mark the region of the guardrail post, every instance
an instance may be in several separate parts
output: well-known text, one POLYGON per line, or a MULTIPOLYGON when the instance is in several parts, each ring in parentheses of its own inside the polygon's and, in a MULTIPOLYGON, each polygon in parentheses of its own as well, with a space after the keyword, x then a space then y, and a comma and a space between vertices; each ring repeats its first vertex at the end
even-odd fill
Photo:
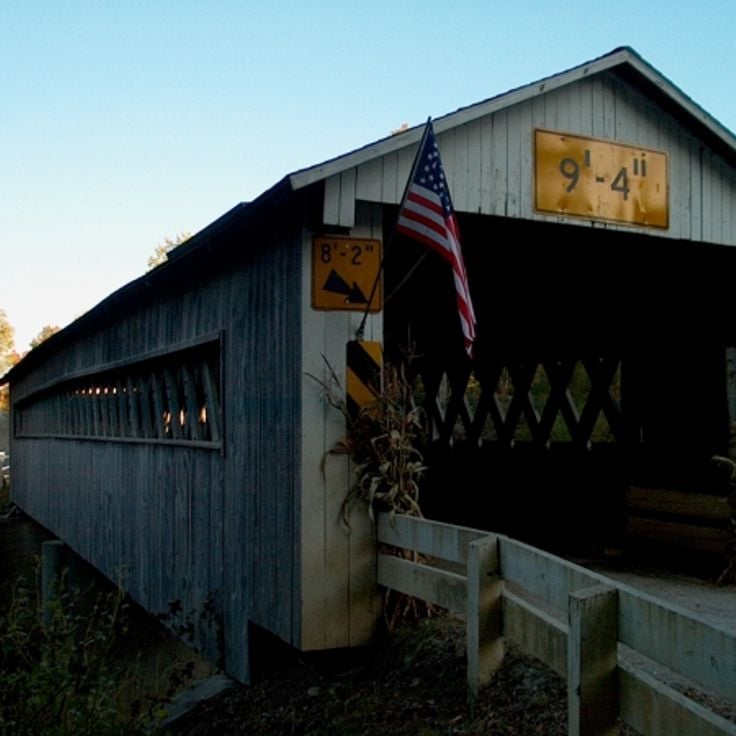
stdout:
POLYGON ((568 676, 568 736, 613 736, 619 733, 618 722, 619 706, 617 668, 618 617, 618 593, 613 586, 599 585, 569 594, 568 676))
POLYGON ((499 574, 498 545, 496 536, 488 536, 469 543, 467 562, 466 634, 467 642, 467 675, 468 685, 473 697, 477 696, 481 686, 487 684, 501 664, 504 654, 504 645, 501 620, 503 582, 499 574))

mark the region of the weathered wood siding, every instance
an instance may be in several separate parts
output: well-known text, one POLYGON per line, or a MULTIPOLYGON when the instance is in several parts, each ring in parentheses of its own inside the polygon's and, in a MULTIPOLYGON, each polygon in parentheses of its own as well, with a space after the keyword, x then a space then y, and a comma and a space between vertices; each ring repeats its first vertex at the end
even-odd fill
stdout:
MULTIPOLYGON (((612 72, 604 72, 539 95, 443 132, 441 120, 435 126, 455 210, 466 212, 644 232, 652 236, 732 245, 736 243, 736 171, 717 154, 703 145, 702 141, 644 94, 612 72), (662 230, 588 221, 581 218, 545 215, 534 212, 534 181, 533 136, 535 127, 605 139, 666 152, 669 160, 670 227, 662 230)), ((354 201, 359 200, 397 204, 402 196, 417 146, 411 145, 330 176, 325 183, 324 222, 351 227, 354 221, 354 201)))
MULTIPOLYGON (((240 235, 228 244, 228 261, 219 266, 200 257, 200 267, 179 268, 175 281, 151 278, 151 288, 110 317, 99 316, 88 333, 60 348, 11 387, 14 402, 63 377, 177 346, 198 336, 221 332, 222 400, 224 419, 223 450, 116 441, 42 438, 13 439, 13 493, 21 507, 109 577, 121 577, 135 599, 151 611, 165 611, 170 601, 180 600, 185 610, 198 609, 211 593, 223 618, 226 668, 241 679, 248 679, 248 622, 255 622, 290 643, 300 640, 298 521, 294 514, 299 488, 301 389, 301 235, 298 227, 281 226, 281 230, 240 235)), ((214 652, 216 631, 210 631, 209 650, 214 652)))
MULTIPOLYGON (((303 361, 302 483, 300 499, 300 515, 302 530, 302 549, 300 589, 303 611, 301 648, 320 649, 365 644, 372 635, 380 608, 375 583, 375 542, 365 508, 359 508, 350 516, 350 528, 342 521, 342 504, 351 482, 350 468, 345 456, 327 454, 345 434, 345 422, 339 411, 325 404, 320 385, 307 374, 328 380, 324 356, 342 382, 346 373, 346 343, 354 338, 362 316, 361 312, 317 311, 311 308, 311 248, 313 232, 304 230, 302 286, 303 319, 301 336, 303 361)), ((382 210, 380 206, 361 203, 356 210, 356 223, 349 235, 356 237, 382 238, 382 210)), ((369 315, 364 339, 382 341, 383 316, 369 315)))

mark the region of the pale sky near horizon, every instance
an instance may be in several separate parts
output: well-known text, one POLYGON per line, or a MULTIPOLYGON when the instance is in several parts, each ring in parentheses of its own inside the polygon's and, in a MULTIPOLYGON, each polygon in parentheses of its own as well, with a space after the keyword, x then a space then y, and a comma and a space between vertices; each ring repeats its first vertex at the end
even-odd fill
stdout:
POLYGON ((0 305, 16 329, 16 348, 22 352, 45 324, 66 325, 115 290, 143 273, 156 245, 185 231, 197 232, 239 202, 253 199, 287 174, 384 137, 405 122, 414 125, 588 61, 627 44, 732 132, 736 129, 736 0, 567 1, 558 5, 545 0, 398 3, 393 0, 303 0, 259 2, 172 0, 0 0, 0 305))

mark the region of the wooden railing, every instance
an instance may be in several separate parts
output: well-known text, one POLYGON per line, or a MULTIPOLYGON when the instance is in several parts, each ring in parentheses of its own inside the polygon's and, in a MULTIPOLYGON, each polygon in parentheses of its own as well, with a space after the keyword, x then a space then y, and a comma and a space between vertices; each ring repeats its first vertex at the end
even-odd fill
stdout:
POLYGON ((466 615, 469 687, 475 695, 502 662, 506 638, 515 641, 523 650, 543 661, 567 680, 569 735, 592 736, 618 733, 618 718, 646 736, 675 735, 736 736, 736 726, 651 674, 654 667, 672 671, 674 677, 686 678, 694 688, 736 703, 736 634, 714 627, 684 609, 673 606, 596 573, 508 537, 417 518, 381 514, 378 523, 378 542, 404 551, 403 556, 382 552, 378 556, 378 584, 466 615), (420 563, 407 558, 407 553, 418 553, 420 563))

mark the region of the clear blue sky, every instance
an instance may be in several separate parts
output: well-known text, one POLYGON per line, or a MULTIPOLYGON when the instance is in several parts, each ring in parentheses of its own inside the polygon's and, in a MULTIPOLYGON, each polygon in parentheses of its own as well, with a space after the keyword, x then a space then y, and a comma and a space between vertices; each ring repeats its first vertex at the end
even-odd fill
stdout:
POLYGON ((16 347, 22 351, 45 324, 66 325, 111 292, 141 274, 156 244, 183 231, 196 232, 235 204, 253 198, 288 173, 385 136, 402 123, 416 124, 576 65, 628 44, 729 129, 736 130, 736 0, 619 0, 551 3, 547 0, 389 1, 266 0, 176 0, 0 0, 0 305, 16 329, 16 347))

